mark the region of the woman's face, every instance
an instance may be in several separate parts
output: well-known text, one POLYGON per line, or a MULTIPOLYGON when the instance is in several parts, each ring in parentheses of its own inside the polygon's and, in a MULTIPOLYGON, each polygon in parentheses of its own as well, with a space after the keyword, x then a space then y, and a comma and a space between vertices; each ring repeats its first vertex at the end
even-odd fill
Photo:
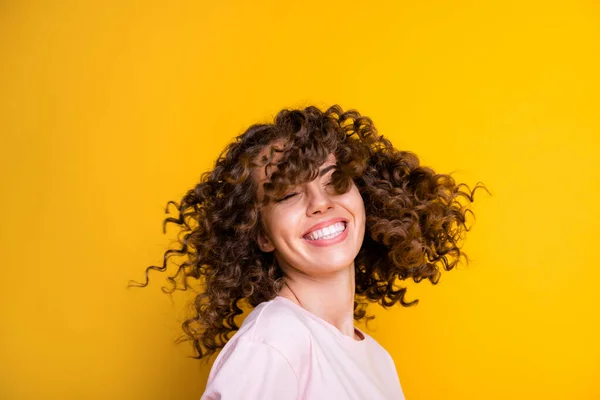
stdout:
MULTIPOLYGON (((320 168, 319 175, 315 180, 288 189, 281 199, 276 199, 261 208, 262 222, 265 233, 259 234, 257 241, 262 251, 273 252, 279 264, 284 271, 288 272, 290 268, 312 277, 317 277, 354 267, 354 260, 362 245, 365 229, 365 212, 363 200, 357 188, 352 181, 350 191, 337 195, 330 183, 336 160, 335 155, 331 154, 320 168)), ((262 185, 266 177, 264 168, 256 168, 254 177, 259 183, 258 197, 261 201, 263 197, 262 185)))

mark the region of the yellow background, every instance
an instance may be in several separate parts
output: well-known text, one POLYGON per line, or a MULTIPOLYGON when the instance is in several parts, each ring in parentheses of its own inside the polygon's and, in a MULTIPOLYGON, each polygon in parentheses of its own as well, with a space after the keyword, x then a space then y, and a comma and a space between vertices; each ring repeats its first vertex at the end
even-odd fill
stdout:
POLYGON ((175 345, 189 294, 164 295, 165 274, 151 273, 150 287, 125 289, 129 279, 143 281, 145 266, 161 264, 163 251, 173 242, 174 230, 161 234, 166 201, 179 199, 212 164, 220 149, 252 123, 271 119, 280 108, 338 104, 372 117, 380 131, 400 148, 415 151, 425 164, 471 184, 483 180, 493 195, 478 191, 474 208, 476 219, 464 245, 472 262, 443 275, 439 285, 409 283, 408 299, 420 298, 419 306, 385 311, 373 306, 378 317, 369 331, 394 357, 406 399, 600 399, 599 189, 600 7, 596 1, 436 1, 368 2, 360 1, 169 2, 145 1, 4 1, 0 7, 0 88, 1 246, 0 399, 198 399, 204 390, 209 366, 185 357, 193 354, 189 344, 175 345))

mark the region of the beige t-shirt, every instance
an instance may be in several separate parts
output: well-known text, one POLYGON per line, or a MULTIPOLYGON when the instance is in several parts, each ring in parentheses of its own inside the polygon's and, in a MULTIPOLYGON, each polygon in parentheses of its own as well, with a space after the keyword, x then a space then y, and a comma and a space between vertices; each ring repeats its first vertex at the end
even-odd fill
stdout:
POLYGON ((364 339, 359 341, 341 333, 336 327, 286 298, 278 296, 273 300, 261 303, 248 315, 238 330, 221 351, 214 363, 209 376, 206 390, 200 400, 272 399, 276 400, 298 399, 405 400, 393 360, 387 351, 370 336, 355 327, 355 332, 364 339))

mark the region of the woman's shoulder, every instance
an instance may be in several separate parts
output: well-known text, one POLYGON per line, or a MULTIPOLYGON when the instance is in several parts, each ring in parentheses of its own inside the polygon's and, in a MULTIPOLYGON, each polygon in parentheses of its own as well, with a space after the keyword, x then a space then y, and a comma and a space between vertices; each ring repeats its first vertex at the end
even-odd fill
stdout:
POLYGON ((296 348, 303 343, 309 345, 310 333, 304 316, 288 305, 286 303, 275 298, 275 299, 261 303, 250 312, 243 322, 239 330, 231 339, 244 340, 265 344, 274 347, 282 352, 287 348, 296 348))
POLYGON ((220 352, 216 359, 210 375, 209 381, 226 361, 238 353, 244 353, 250 350, 268 352, 275 357, 280 357, 296 371, 305 363, 310 351, 310 332, 305 323, 303 317, 294 310, 284 303, 274 299, 260 304, 253 309, 244 320, 239 329, 229 340, 220 352))

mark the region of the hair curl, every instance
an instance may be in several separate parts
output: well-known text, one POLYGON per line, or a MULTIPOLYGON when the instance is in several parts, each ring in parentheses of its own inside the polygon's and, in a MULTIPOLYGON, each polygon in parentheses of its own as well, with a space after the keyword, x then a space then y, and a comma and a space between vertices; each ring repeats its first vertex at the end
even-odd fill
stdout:
POLYGON ((460 202, 461 198, 473 203, 476 189, 486 187, 479 182, 472 191, 465 183, 457 184, 449 174, 437 174, 430 168, 422 166, 414 152, 396 150, 389 141, 378 133, 371 119, 353 110, 344 111, 336 104, 323 112, 312 105, 303 110, 280 110, 272 124, 254 124, 225 148, 216 161, 214 169, 202 175, 199 183, 185 194, 179 203, 168 201, 165 213, 169 214, 169 206, 174 205, 180 215, 164 219, 163 232, 169 222, 178 225, 178 249, 169 249, 164 253, 162 266, 149 266, 145 271, 146 283, 133 282, 139 287, 147 286, 149 270, 166 271, 167 262, 171 256, 185 256, 186 260, 168 280, 174 284, 169 292, 188 289, 188 278, 194 277, 202 286, 192 304, 196 314, 181 324, 185 335, 179 341, 191 341, 199 359, 219 351, 239 328, 234 318, 244 312, 239 306, 245 302, 253 307, 276 296, 283 284, 283 274, 272 253, 261 252, 255 239, 261 227, 260 207, 285 192, 289 185, 310 181, 318 175, 319 167, 331 153, 335 154, 337 163, 332 179, 336 193, 347 192, 353 180, 363 199, 367 218, 363 244, 355 260, 356 283, 354 315, 355 320, 375 318, 365 314, 368 303, 376 302, 387 308, 399 303, 404 307, 416 305, 418 301, 405 302, 406 288, 398 288, 394 281, 412 278, 416 283, 425 278, 437 285, 440 275, 439 265, 449 271, 463 258, 470 262, 458 246, 468 228, 465 222, 466 213, 474 213, 460 202), (262 202, 257 199, 258 184, 252 177, 252 169, 270 165, 277 166, 264 187, 264 198, 262 202), (258 153, 270 145, 269 156, 257 160, 258 153), (182 278, 183 287, 177 287, 177 278, 182 278), (276 153, 281 154, 279 161, 273 161, 276 153), (274 143, 283 143, 277 148, 274 143))

